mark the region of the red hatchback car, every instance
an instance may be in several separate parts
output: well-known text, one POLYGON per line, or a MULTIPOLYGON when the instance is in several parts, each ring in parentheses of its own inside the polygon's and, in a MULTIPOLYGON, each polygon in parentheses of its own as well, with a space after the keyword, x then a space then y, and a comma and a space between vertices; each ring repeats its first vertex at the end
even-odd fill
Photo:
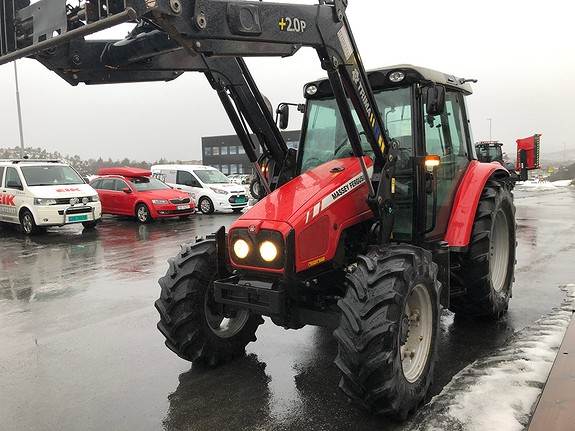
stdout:
POLYGON ((153 177, 151 171, 135 168, 103 168, 98 171, 98 177, 91 181, 90 185, 97 191, 102 205, 102 213, 106 214, 135 216, 140 223, 147 223, 155 219, 176 217, 185 218, 189 217, 195 210, 195 204, 189 194, 172 188, 161 181, 153 177))

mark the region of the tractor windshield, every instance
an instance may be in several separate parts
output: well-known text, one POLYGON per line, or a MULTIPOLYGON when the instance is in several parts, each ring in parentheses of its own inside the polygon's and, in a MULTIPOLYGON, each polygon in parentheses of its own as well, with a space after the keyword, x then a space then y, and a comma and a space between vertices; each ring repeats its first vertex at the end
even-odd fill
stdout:
MULTIPOLYGON (((331 160, 353 156, 352 149, 334 97, 329 99, 311 100, 308 106, 308 116, 302 148, 301 163, 301 173, 313 168, 331 160)), ((388 130, 389 137, 399 140, 402 159, 409 160, 413 153, 413 145, 411 115, 411 91, 408 87, 389 89, 375 93, 380 112, 384 119, 384 123, 388 130)), ((364 133, 360 133, 365 154, 370 155, 372 151, 364 133)), ((359 130, 362 130, 358 116, 354 113, 354 117, 359 130)))
MULTIPOLYGON (((412 233, 413 199, 413 178, 412 157, 414 153, 414 143, 412 129, 412 100, 410 87, 403 87, 383 90, 375 93, 376 100, 390 138, 396 139, 399 143, 399 153, 395 171, 396 185, 396 214, 394 228, 394 237, 398 239, 410 240, 412 233)), ((334 98, 311 100, 308 105, 308 115, 304 131, 305 135, 300 150, 301 173, 302 173, 331 160, 353 156, 352 149, 336 103, 334 98)), ((372 155, 372 150, 363 132, 360 135, 365 154, 372 155)), ((354 116, 358 130, 362 130, 359 119, 354 111, 354 116)))

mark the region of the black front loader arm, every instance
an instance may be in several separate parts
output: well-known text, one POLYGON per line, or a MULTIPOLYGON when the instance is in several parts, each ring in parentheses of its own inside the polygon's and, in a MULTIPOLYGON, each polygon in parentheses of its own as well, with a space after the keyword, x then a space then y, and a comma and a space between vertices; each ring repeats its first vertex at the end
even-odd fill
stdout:
POLYGON ((93 40, 73 40, 52 49, 49 54, 39 54, 35 58, 49 69, 54 71, 71 85, 76 85, 81 82, 89 85, 133 82, 164 81, 173 80, 185 72, 203 72, 212 86, 216 91, 249 158, 257 172, 262 177, 255 145, 250 135, 250 130, 255 134, 262 149, 262 155, 276 162, 270 167, 271 177, 268 182, 262 181, 271 191, 292 178, 295 170, 295 152, 289 150, 271 115, 269 108, 263 99, 242 58, 191 56, 180 46, 169 40, 164 32, 153 31, 149 32, 135 32, 138 36, 119 41, 93 40), (102 59, 108 60, 105 65, 102 59))
MULTIPOLYGON (((176 57, 183 51, 191 57, 203 59, 222 56, 234 57, 245 79, 245 83, 267 123, 273 120, 267 110, 262 110, 263 100, 240 57, 267 56, 290 56, 302 47, 313 47, 317 52, 322 65, 327 72, 354 154, 360 159, 364 177, 369 187, 368 202, 379 222, 380 241, 385 243, 390 240, 393 223, 393 169, 395 162, 395 150, 390 143, 345 13, 347 0, 321 0, 315 5, 300 5, 238 0, 95 0, 66 7, 65 0, 43 0, 24 8, 29 0, 0 0, 0 64, 29 55, 46 64, 52 51, 62 44, 78 40, 97 31, 130 21, 144 21, 165 34, 168 43, 150 48, 144 36, 134 44, 140 46, 141 54, 115 55, 123 49, 119 41, 115 48, 103 49, 100 56, 103 67, 115 68, 118 73, 108 72, 119 82, 129 82, 129 73, 134 72, 134 80, 157 79, 173 79, 180 70, 172 70, 173 75, 168 77, 165 70, 138 70, 136 63, 176 57), (373 174, 370 179, 364 160, 360 137, 353 118, 352 107, 357 114, 374 154, 373 174)), ((247 122, 251 124, 253 120, 247 112, 254 104, 246 99, 246 105, 225 87, 219 89, 209 69, 207 75, 223 102, 227 113, 231 114, 229 103, 235 103, 235 109, 243 109, 247 122)), ((236 120, 245 119, 231 117, 234 128, 236 120)))

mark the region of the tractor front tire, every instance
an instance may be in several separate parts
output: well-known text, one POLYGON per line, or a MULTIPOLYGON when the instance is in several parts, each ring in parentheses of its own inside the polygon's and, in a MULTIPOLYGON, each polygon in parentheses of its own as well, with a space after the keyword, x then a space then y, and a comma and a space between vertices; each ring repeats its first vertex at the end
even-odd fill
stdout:
POLYGON ((224 311, 222 307, 214 302, 213 280, 217 278, 216 249, 216 241, 199 239, 195 243, 184 246, 181 252, 174 258, 170 259, 167 274, 160 279, 161 296, 154 304, 160 315, 160 320, 157 326, 166 339, 165 345, 183 359, 203 363, 209 366, 214 366, 225 363, 244 354, 246 345, 250 342, 256 341, 256 330, 263 321, 262 317, 251 313, 247 310, 224 311))
POLYGON ((450 309, 459 317, 483 317, 498 319, 507 311, 513 283, 516 254, 516 236, 515 207, 513 202, 512 185, 507 181, 489 180, 482 193, 476 213, 470 243, 466 253, 454 256, 452 270, 452 291, 461 292, 461 294, 453 296, 450 301, 450 309))
POLYGON ((405 420, 424 401, 432 382, 437 355, 437 344, 440 309, 439 301, 441 285, 437 280, 437 268, 429 251, 411 245, 398 245, 371 249, 365 256, 360 256, 356 268, 346 276, 347 295, 338 302, 341 313, 340 327, 333 333, 338 342, 338 353, 335 363, 342 373, 340 387, 349 398, 373 413, 405 420))

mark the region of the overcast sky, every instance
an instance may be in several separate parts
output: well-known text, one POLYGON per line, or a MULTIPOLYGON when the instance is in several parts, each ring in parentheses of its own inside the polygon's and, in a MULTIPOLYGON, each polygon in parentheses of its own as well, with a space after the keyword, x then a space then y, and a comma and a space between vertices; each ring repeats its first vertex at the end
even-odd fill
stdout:
MULTIPOLYGON (((349 0, 348 15, 365 64, 369 69, 400 63, 416 64, 460 76, 480 79, 468 101, 475 140, 489 139, 489 118, 493 118, 493 139, 503 140, 509 153, 514 153, 514 139, 538 133, 543 133, 543 153, 575 147, 574 109, 575 97, 575 42, 574 5, 568 1, 484 0, 480 2, 460 1, 419 1, 349 0)), ((201 159, 201 137, 234 132, 216 96, 202 74, 189 73, 169 83, 152 83, 72 87, 35 61, 25 59, 18 62, 24 123, 25 144, 85 157, 124 158, 154 160, 164 157, 170 159, 201 159)), ((301 102, 303 83, 324 76, 314 51, 306 49, 289 59, 252 59, 248 62, 260 88, 275 105, 282 101, 301 102)), ((12 64, 0 66, 0 148, 19 145, 13 69, 12 64)), ((293 115, 290 128, 299 129, 300 118, 293 115)), ((292 2, 314 4, 313 0, 292 2)))

